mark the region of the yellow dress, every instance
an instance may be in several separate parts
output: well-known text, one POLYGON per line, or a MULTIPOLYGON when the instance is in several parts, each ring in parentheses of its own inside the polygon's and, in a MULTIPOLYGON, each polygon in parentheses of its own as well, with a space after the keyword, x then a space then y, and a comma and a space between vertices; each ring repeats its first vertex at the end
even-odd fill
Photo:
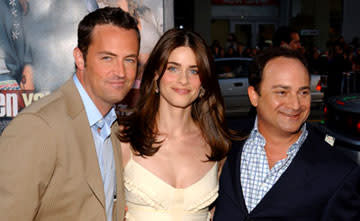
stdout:
POLYGON ((124 177, 126 204, 128 208, 126 215, 126 220, 131 221, 206 221, 210 219, 210 214, 208 208, 211 203, 214 202, 218 195, 218 181, 217 177, 218 165, 217 163, 197 182, 186 188, 175 188, 165 182, 133 160, 131 155, 131 158, 124 169, 124 177))

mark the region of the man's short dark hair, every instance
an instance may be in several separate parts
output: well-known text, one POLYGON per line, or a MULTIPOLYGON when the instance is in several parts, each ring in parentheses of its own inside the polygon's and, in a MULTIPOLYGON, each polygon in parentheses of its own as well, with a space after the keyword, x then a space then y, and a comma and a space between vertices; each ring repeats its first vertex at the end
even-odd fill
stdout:
POLYGON ((249 85, 254 87, 256 92, 260 95, 260 91, 259 89, 262 81, 264 68, 268 62, 278 57, 292 58, 300 61, 304 66, 305 67, 310 79, 310 75, 308 71, 308 66, 306 61, 302 54, 298 51, 280 47, 276 48, 270 48, 265 50, 261 53, 255 58, 255 62, 252 67, 248 78, 249 84, 249 85))
POLYGON ((93 30, 96 25, 101 25, 110 24, 127 30, 131 30, 131 29, 135 30, 137 34, 138 40, 140 43, 140 33, 138 28, 138 24, 135 18, 134 18, 128 13, 124 11, 118 7, 104 7, 106 8, 101 8, 94 11, 85 16, 80 22, 78 28, 78 47, 82 53, 86 61, 86 57, 88 50, 88 48, 91 43, 93 30))
POLYGON ((298 33, 296 30, 290 27, 284 26, 281 27, 280 26, 274 34, 272 43, 274 47, 280 47, 282 41, 288 44, 292 41, 291 34, 294 33, 298 33))

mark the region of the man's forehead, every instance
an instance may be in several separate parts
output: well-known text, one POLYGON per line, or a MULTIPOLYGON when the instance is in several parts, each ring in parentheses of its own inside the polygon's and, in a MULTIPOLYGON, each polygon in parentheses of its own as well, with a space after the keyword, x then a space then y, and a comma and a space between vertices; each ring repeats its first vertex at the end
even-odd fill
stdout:
POLYGON ((284 83, 288 82, 286 86, 292 85, 301 81, 305 79, 306 84, 302 86, 308 86, 310 83, 310 77, 307 69, 302 62, 295 58, 282 57, 276 57, 268 61, 265 66, 263 71, 262 82, 266 82, 274 85, 286 84, 284 83))
POLYGON ((91 32, 92 36, 98 34, 104 34, 113 33, 115 29, 115 31, 121 31, 122 33, 126 33, 134 32, 135 35, 136 33, 135 29, 127 29, 120 26, 109 23, 110 24, 96 24, 91 32))
POLYGON ((91 33, 89 48, 95 45, 100 46, 105 46, 109 47, 109 51, 113 47, 115 47, 114 44, 119 45, 117 46, 121 45, 121 47, 132 49, 139 49, 139 42, 138 40, 136 31, 133 29, 127 29, 111 24, 97 24, 91 33), (121 36, 123 37, 118 37, 121 36))
POLYGON ((302 66, 305 71, 307 71, 307 69, 305 66, 298 58, 294 57, 281 56, 277 56, 277 57, 270 58, 266 63, 263 70, 264 73, 270 69, 273 68, 277 68, 281 70, 282 69, 286 70, 288 67, 289 66, 298 66, 298 65, 302 66))

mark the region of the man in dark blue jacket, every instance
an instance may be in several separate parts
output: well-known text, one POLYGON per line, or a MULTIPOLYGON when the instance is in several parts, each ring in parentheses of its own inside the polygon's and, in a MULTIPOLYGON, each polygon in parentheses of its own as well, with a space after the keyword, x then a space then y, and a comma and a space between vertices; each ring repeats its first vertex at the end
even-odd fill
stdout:
POLYGON ((257 114, 254 126, 246 141, 235 142, 221 173, 219 196, 216 205, 214 220, 313 220, 360 220, 360 170, 358 165, 345 157, 334 146, 331 137, 324 137, 305 122, 309 116, 311 100, 310 89, 310 77, 305 61, 298 52, 283 48, 269 49, 258 57, 256 63, 257 70, 250 74, 248 93, 252 105, 256 107, 257 114))

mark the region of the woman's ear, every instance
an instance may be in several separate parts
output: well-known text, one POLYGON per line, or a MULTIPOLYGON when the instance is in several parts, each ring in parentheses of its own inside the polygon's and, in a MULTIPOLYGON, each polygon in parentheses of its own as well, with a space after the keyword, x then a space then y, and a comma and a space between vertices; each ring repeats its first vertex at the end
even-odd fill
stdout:
POLYGON ((154 81, 157 81, 159 78, 159 76, 158 72, 155 72, 154 81))
POLYGON ((255 107, 257 107, 258 103, 259 96, 260 96, 257 92, 253 86, 249 86, 248 89, 248 94, 251 104, 255 107))
POLYGON ((159 92, 159 87, 158 82, 159 76, 157 72, 155 72, 155 75, 153 81, 155 93, 158 94, 159 92))

